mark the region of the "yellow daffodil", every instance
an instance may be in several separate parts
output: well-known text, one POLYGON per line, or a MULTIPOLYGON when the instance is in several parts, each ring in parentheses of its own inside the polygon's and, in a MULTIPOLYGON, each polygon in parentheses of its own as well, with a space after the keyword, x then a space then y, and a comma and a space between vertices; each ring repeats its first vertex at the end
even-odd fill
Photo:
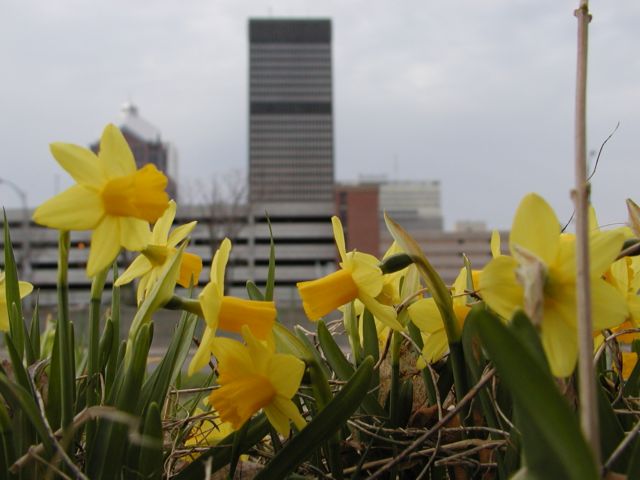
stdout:
MULTIPOLYGON (((449 344, 443 321, 438 308, 433 298, 422 298, 408 306, 408 312, 412 322, 420 329, 423 340, 422 354, 417 363, 417 368, 424 368, 427 364, 435 363, 449 352, 449 344)), ((461 329, 470 308, 467 304, 467 268, 462 268, 454 283, 452 291, 453 298, 452 300, 454 312, 461 329)), ((478 280, 478 272, 473 270, 474 284, 478 280)))
POLYGON ((210 281, 203 289, 199 296, 199 302, 206 324, 201 343, 189 366, 189 376, 206 365, 210 358, 212 341, 218 328, 230 332, 239 333, 244 325, 248 326, 254 336, 262 340, 269 340, 276 316, 275 305, 273 301, 264 301, 248 300, 224 295, 224 279, 226 266, 231 248, 231 243, 229 239, 225 238, 216 252, 212 262, 210 274, 210 281))
MULTIPOLYGON (((576 281, 575 236, 561 233, 559 220, 547 202, 536 194, 528 194, 520 203, 514 218, 509 241, 510 250, 513 256, 500 255, 489 262, 479 277, 479 291, 486 304, 505 319, 510 319, 517 309, 524 309, 539 328, 543 346, 553 373, 556 377, 566 377, 572 373, 577 362, 576 281)), ((590 237, 590 270, 594 329, 599 330, 620 324, 628 315, 627 306, 619 292, 601 277, 619 253, 624 240, 624 233, 614 230, 605 232, 594 232, 590 237)))
POLYGON ((300 282, 297 285, 303 304, 304 311, 310 320, 317 320, 347 303, 358 298, 377 319, 393 329, 401 330, 402 326, 397 320, 395 309, 391 306, 380 303, 376 298, 382 291, 384 282, 382 272, 378 265, 378 261, 374 256, 356 251, 346 252, 344 235, 341 223, 337 216, 333 216, 332 221, 334 236, 341 260, 341 269, 322 278, 310 281, 300 282))
POLYGON ((105 128, 100 141, 100 150, 98 155, 87 149, 76 145, 60 143, 51 144, 51 152, 60 165, 73 177, 77 184, 50 199, 36 209, 32 217, 36 223, 60 230, 92 230, 91 247, 87 267, 87 275, 92 277, 110 265, 116 257, 121 246, 131 251, 141 251, 149 242, 149 223, 155 222, 167 208, 169 199, 165 191, 168 179, 150 163, 137 171, 133 155, 124 137, 117 127, 110 124, 105 128))
POLYGON ((240 428, 253 414, 262 409, 273 426, 282 436, 287 436, 290 429, 289 425, 290 419, 299 430, 305 426, 304 419, 291 399, 297 393, 304 371, 304 363, 292 355, 275 353, 273 349, 254 337, 247 326, 242 326, 242 334, 247 346, 227 338, 215 338, 212 343, 212 350, 218 361, 218 382, 221 387, 210 393, 209 402, 218 412, 222 421, 230 423, 234 429, 240 428))
MULTIPOLYGON (((152 233, 150 242, 133 261, 124 273, 115 282, 115 286, 121 286, 131 282, 134 278, 141 277, 137 291, 137 300, 139 305, 153 287, 163 267, 171 258, 177 250, 176 246, 189 235, 198 222, 194 221, 180 226, 170 232, 176 213, 176 203, 171 199, 168 207, 155 224, 152 233)), ((184 287, 189 287, 193 281, 196 286, 202 269, 202 259, 197 255, 184 252, 181 259, 180 270, 177 283, 184 287)))
MULTIPOLYGON (((9 331, 10 326, 9 323, 9 317, 7 301, 6 297, 5 276, 4 272, 0 271, 0 331, 9 331)), ((19 294, 21 299, 25 297, 32 292, 34 286, 29 283, 24 281, 18 281, 19 294)))

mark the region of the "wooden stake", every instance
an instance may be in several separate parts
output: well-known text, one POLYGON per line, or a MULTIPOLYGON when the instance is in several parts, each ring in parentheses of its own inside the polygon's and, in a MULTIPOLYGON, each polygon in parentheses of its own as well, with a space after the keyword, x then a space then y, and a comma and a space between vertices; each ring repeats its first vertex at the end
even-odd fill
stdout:
POLYGON ((576 213, 576 257, 577 275, 576 286, 579 357, 579 391, 581 427, 592 450, 596 465, 600 465, 600 453, 598 415, 595 379, 592 356, 593 350, 593 328, 591 312, 591 286, 590 281, 588 215, 589 199, 586 158, 586 98, 588 39, 588 26, 591 19, 588 6, 588 0, 580 0, 580 7, 574 12, 578 22, 577 72, 576 83, 575 138, 575 189, 573 193, 576 213))

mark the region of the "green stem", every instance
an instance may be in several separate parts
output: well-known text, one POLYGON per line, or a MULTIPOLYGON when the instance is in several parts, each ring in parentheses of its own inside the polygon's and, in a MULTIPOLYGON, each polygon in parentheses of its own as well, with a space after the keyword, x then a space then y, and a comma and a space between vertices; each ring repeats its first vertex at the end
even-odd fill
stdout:
POLYGON ((74 345, 70 345, 69 328, 70 322, 69 317, 68 294, 68 259, 70 243, 70 236, 68 231, 60 231, 59 236, 59 246, 57 290, 58 298, 58 312, 57 333, 59 337, 58 343, 61 366, 60 372, 61 398, 61 425, 63 429, 70 425, 73 420, 73 406, 75 395, 75 367, 72 363, 71 351, 74 345))
POLYGON ((175 295, 162 307, 169 310, 181 310, 189 312, 194 314, 204 319, 202 309, 198 300, 190 299, 175 295))

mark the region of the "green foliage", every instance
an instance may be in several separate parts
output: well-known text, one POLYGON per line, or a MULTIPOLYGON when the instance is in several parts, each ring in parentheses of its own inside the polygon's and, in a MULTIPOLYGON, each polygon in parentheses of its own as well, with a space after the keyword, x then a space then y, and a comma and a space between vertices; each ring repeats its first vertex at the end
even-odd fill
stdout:
MULTIPOLYGON (((448 356, 419 371, 416 360, 429 337, 408 319, 406 306, 421 296, 412 293, 397 308, 403 331, 385 332, 368 309, 359 313, 355 302, 348 303, 340 320, 319 320, 315 334, 297 325, 290 329, 278 321, 272 329, 275 351, 304 361, 304 380, 291 400, 307 423, 301 430, 293 426, 289 436, 278 434, 264 414, 257 412, 239 430, 215 441, 200 431, 220 421, 216 412, 201 409, 211 389, 221 388, 215 369, 185 380, 185 367, 198 331, 197 300, 185 300, 170 340, 158 363, 149 369, 149 353, 154 331, 154 314, 172 294, 184 245, 162 270, 157 282, 138 310, 129 332, 121 332, 120 288, 112 287, 109 314, 101 310, 109 271, 117 278, 116 266, 95 277, 90 302, 88 345, 78 345, 68 311, 68 232, 60 234, 57 321, 41 334, 37 304, 27 328, 20 298, 18 276, 5 221, 5 287, 11 328, 5 336, 6 361, 0 368, 0 471, 8 478, 73 477, 99 479, 201 479, 206 473, 224 470, 241 475, 246 465, 255 465, 257 479, 328 477, 337 479, 390 476, 397 479, 445 478, 595 479, 601 475, 580 429, 571 395, 573 379, 560 383, 553 378, 537 329, 521 311, 507 323, 495 316, 473 289, 473 270, 466 259, 467 279, 466 304, 474 306, 462 325, 454 309, 451 292, 408 234, 388 218, 391 232, 407 252, 382 263, 385 272, 399 272, 413 261, 436 304, 448 336, 448 356)), ((604 470, 639 477, 637 419, 628 414, 640 390, 640 366, 636 365, 628 379, 622 380, 614 347, 603 354, 599 363, 600 450, 604 470)), ((259 301, 272 299, 275 286, 275 242, 271 239, 268 284, 262 289, 252 282, 247 283, 248 298, 259 301)), ((637 341, 632 351, 640 351, 637 341)))

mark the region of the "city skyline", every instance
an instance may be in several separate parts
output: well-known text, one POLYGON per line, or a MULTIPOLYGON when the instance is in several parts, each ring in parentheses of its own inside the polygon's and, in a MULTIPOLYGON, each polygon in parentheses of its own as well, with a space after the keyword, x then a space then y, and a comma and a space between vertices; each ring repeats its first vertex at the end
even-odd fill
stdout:
MULTIPOLYGON (((27 190, 31 207, 70 184, 48 152, 48 143, 58 141, 89 145, 109 121, 116 121, 122 101, 132 99, 180 152, 180 180, 219 175, 236 168, 247 169, 247 22, 249 17, 331 17, 333 28, 336 180, 356 180, 359 174, 384 174, 394 179, 423 178, 441 181, 443 210, 448 229, 458 220, 485 220, 489 227, 508 228, 519 199, 528 191, 539 191, 555 207, 562 222, 571 214, 573 102, 576 22, 572 15, 575 2, 514 2, 497 0, 480 5, 470 1, 441 5, 412 1, 397 5, 380 2, 272 2, 271 9, 259 2, 156 2, 153 6, 116 1, 106 5, 85 5, 67 0, 48 4, 31 1, 4 4, 0 27, 0 51, 4 81, 0 99, 4 114, 0 126, 2 176, 27 190)), ((634 26, 640 18, 640 6, 631 1, 593 5, 589 89, 589 149, 596 150, 620 120, 621 126, 606 147, 593 183, 593 199, 603 224, 626 220, 624 197, 635 197, 635 179, 640 173, 636 133, 640 128, 639 96, 640 64, 635 55, 640 38, 634 26)), ((19 206, 19 200, 10 189, 0 186, 0 202, 8 207, 19 206)))

